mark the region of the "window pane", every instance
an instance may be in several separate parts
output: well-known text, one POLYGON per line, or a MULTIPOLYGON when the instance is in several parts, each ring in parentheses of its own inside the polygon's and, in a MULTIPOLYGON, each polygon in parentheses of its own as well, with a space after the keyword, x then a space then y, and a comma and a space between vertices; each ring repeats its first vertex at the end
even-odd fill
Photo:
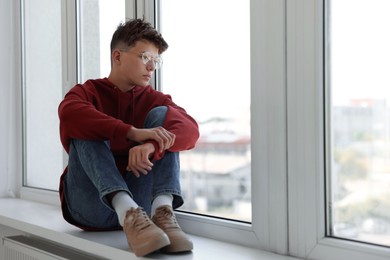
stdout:
POLYGON ((89 79, 108 77, 111 68, 110 55, 110 44, 112 35, 116 28, 120 23, 125 21, 125 0, 80 0, 79 3, 78 30, 78 47, 79 64, 80 70, 79 81, 83 82, 89 79))
POLYGON ((330 3, 330 33, 331 47, 329 59, 331 95, 330 102, 331 119, 330 123, 331 131, 331 204, 332 235, 334 236, 383 245, 390 246, 390 87, 389 71, 390 67, 390 35, 389 31, 390 19, 390 0, 338 0, 330 3))
POLYGON ((161 78, 162 91, 172 95, 174 102, 183 107, 199 122, 201 136, 195 149, 181 153, 181 166, 182 188, 185 204, 181 209, 193 212, 251 222, 251 168, 250 103, 250 36, 249 1, 217 0, 161 0, 160 5, 160 30, 170 47, 163 55, 164 61, 161 78))
POLYGON ((25 143, 25 171, 26 177, 24 181, 24 185, 49 189, 58 189, 58 179, 63 169, 62 150, 59 140, 57 108, 62 96, 62 87, 61 42, 61 0, 41 0, 39 1, 24 1, 24 35, 23 39, 24 51, 23 55, 24 63, 24 123, 25 143))

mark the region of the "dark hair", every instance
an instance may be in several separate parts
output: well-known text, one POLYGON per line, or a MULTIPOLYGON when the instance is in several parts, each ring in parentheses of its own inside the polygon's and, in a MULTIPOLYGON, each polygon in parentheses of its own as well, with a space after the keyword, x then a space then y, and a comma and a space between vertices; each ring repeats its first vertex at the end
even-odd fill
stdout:
POLYGON ((154 44, 158 49, 160 54, 164 52, 168 47, 168 45, 161 35, 151 24, 147 22, 142 19, 134 19, 128 21, 124 23, 119 24, 116 30, 113 35, 111 42, 111 52, 116 48, 122 48, 133 47, 137 41, 142 40, 146 40, 154 44))

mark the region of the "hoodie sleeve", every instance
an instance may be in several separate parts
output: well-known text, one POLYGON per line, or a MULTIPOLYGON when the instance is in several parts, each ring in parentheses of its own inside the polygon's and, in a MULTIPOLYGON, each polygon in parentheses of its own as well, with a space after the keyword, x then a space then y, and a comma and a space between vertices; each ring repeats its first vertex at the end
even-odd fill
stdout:
MULTIPOLYGON (((165 120, 164 124, 164 128, 176 135, 175 144, 167 151, 175 152, 187 150, 194 148, 197 141, 199 137, 199 130, 197 122, 182 108, 174 103, 169 95, 164 95, 165 97, 164 105, 168 107, 168 109, 165 120)), ((165 152, 160 153, 156 142, 151 142, 155 145, 155 150, 154 159, 157 160, 163 157, 165 152)))
POLYGON ((123 140, 126 140, 126 133, 130 130, 131 126, 122 122, 121 120, 111 117, 100 111, 101 109, 101 105, 98 94, 91 88, 87 88, 82 85, 77 85, 68 92, 59 106, 58 111, 60 122, 60 133, 61 141, 66 151, 69 152, 69 144, 71 139, 100 140, 109 140, 115 136, 119 137, 123 137, 123 140))

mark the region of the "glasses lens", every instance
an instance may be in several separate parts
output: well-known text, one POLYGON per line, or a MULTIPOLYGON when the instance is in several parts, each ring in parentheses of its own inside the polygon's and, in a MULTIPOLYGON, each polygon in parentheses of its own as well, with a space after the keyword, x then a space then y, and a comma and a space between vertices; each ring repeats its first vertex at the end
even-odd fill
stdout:
POLYGON ((141 54, 141 55, 143 63, 146 65, 152 58, 151 54, 150 54, 146 52, 144 53, 141 54))
POLYGON ((161 67, 162 63, 162 58, 159 56, 155 57, 154 58, 152 54, 148 52, 145 52, 141 54, 142 60, 145 65, 149 62, 153 60, 154 65, 155 69, 159 69, 161 67))

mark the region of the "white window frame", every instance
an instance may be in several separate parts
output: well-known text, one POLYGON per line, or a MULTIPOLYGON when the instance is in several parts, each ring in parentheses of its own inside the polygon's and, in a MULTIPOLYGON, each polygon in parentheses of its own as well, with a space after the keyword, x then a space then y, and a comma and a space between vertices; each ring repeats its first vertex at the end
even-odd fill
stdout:
POLYGON ((288 151, 288 160, 289 246, 289 251, 291 255, 304 258, 315 259, 326 259, 339 260, 343 259, 366 260, 380 260, 389 259, 390 253, 390 248, 329 237, 326 233, 326 222, 325 157, 325 134, 324 127, 326 116, 326 112, 324 108, 324 99, 328 94, 324 89, 328 90, 330 86, 325 86, 324 49, 328 47, 323 34, 324 28, 324 1, 288 0, 286 3, 287 31, 287 69, 288 151))
MULTIPOLYGON (((77 59, 76 52, 77 54, 76 39, 76 5, 75 0, 65 0, 61 2, 61 43, 63 47, 61 55, 62 55, 62 90, 64 96, 76 83, 77 73, 77 59)), ((22 177, 20 178, 16 193, 20 198, 25 199, 42 202, 54 205, 59 205, 59 196, 57 191, 54 191, 30 187, 26 185, 27 176, 26 178, 27 171, 25 162, 26 154, 26 137, 23 129, 21 132, 23 142, 22 146, 23 146, 20 158, 23 162, 22 171, 22 177)), ((19 16, 19 21, 21 21, 19 28, 21 31, 21 46, 20 55, 22 56, 24 49, 23 35, 24 31, 22 19, 24 19, 22 10, 25 0, 19 0, 17 8, 20 10, 19 16)), ((26 97, 23 90, 20 91, 22 96, 21 105, 24 109, 26 97)), ((22 123, 22 128, 24 127, 25 115, 22 111, 21 119, 22 123)), ((67 164, 67 157, 64 151, 64 168, 67 164)), ((24 79, 22 79, 22 89, 24 88, 24 79)), ((22 74, 25 69, 24 67, 21 73, 21 78, 23 78, 22 74)), ((21 67, 25 66, 23 62, 19 65, 21 67)))

